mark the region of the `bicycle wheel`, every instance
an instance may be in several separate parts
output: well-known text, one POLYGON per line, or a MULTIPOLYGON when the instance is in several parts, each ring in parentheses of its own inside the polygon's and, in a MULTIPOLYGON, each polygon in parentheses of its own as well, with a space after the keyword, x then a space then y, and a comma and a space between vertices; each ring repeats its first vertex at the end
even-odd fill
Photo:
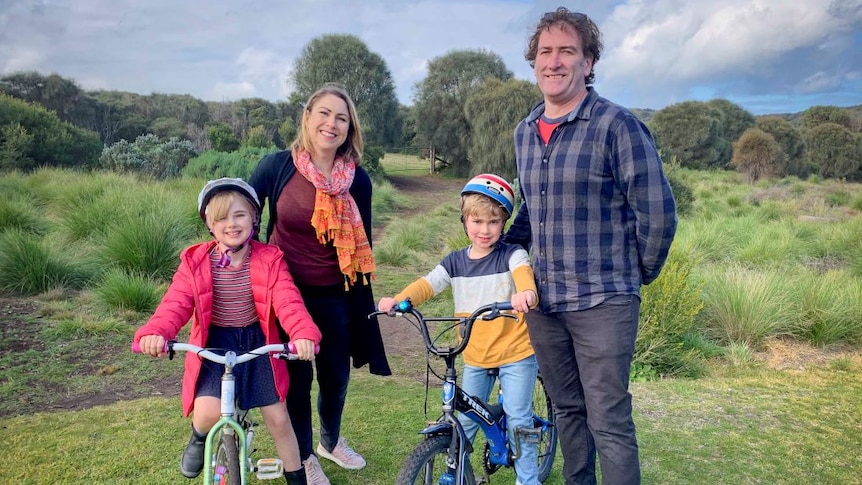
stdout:
POLYGON ((239 450, 236 432, 232 433, 222 432, 219 441, 213 464, 213 471, 214 483, 221 485, 241 485, 241 472, 239 458, 239 450))
MULTIPOLYGON (((446 435, 431 436, 416 446, 405 462, 396 479, 396 485, 436 485, 443 482, 439 481, 440 475, 451 472, 446 465, 451 437, 446 435)), ((465 463, 465 485, 475 485, 475 479, 472 467, 468 459, 465 463)))
POLYGON ((551 400, 546 391, 540 374, 537 379, 533 394, 533 402, 534 426, 539 427, 546 423, 550 426, 541 435, 538 447, 538 467, 539 481, 544 482, 550 475, 555 457, 557 445, 557 430, 555 422, 555 414, 551 400))

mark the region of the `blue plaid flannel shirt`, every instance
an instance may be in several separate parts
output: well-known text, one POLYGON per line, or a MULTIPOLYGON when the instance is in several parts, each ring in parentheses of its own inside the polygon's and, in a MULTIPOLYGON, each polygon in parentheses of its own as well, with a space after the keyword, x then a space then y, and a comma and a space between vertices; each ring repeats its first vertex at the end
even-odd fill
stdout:
POLYGON ((542 102, 514 129, 518 176, 524 202, 504 238, 506 242, 519 244, 530 250, 539 294, 539 309, 545 313, 582 310, 590 308, 615 295, 631 294, 640 296, 640 287, 653 281, 658 275, 668 255, 677 225, 675 202, 653 139, 645 125, 631 112, 599 96, 592 87, 588 87, 588 94, 579 107, 555 129, 547 145, 540 139, 537 121, 545 109, 542 102))

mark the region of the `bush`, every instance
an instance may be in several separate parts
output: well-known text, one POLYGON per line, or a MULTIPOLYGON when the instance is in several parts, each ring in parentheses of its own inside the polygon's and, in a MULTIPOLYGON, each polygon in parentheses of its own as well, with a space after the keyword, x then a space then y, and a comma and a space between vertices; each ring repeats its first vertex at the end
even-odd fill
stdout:
POLYGON ((41 293, 53 289, 60 288, 81 289, 90 279, 91 275, 81 264, 66 261, 51 252, 38 236, 25 233, 17 229, 9 229, 0 233, 0 244, 4 249, 4 254, 0 261, 0 290, 29 295, 41 293))
POLYGON ((272 146, 265 148, 246 146, 234 152, 229 153, 213 150, 207 151, 189 161, 183 172, 183 177, 189 177, 205 179, 212 179, 224 177, 237 177, 247 180, 258 163, 265 156, 278 150, 272 146))
POLYGON ((695 319, 703 307, 701 299, 702 284, 692 282, 691 271, 696 262, 696 258, 689 254, 682 254, 674 247, 659 277, 651 284, 643 287, 638 334, 632 366, 634 379, 646 380, 660 376, 697 377, 704 371, 700 352, 689 345, 694 329, 695 319))
POLYGON ((142 173, 161 180, 179 176, 190 159, 198 154, 191 142, 174 137, 162 142, 156 134, 140 135, 133 144, 122 140, 104 149, 100 158, 100 163, 103 168, 123 173, 142 173))
POLYGON ((163 285, 151 278, 140 275, 127 273, 118 269, 107 272, 101 282, 95 289, 95 293, 105 306, 140 312, 150 313, 154 311, 164 293, 165 289, 163 285))
POLYGON ((672 169, 665 174, 671 187, 674 196, 678 216, 685 216, 691 214, 695 200, 695 196, 694 192, 682 178, 677 175, 672 169))
POLYGON ((2 130, 0 137, 0 151, 5 153, 5 162, 13 162, 20 165, 10 167, 4 162, 2 169, 18 169, 24 171, 30 170, 37 166, 93 168, 97 163, 102 144, 97 134, 60 120, 54 112, 48 111, 42 107, 0 93, 0 126, 2 130))

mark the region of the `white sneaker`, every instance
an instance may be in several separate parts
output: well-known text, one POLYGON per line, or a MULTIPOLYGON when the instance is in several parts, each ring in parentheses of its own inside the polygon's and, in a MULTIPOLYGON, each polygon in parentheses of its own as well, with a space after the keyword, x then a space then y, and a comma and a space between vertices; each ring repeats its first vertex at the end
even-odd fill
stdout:
POLYGON ((330 482, 324 473, 318 460, 314 454, 312 454, 302 463, 306 474, 307 485, 331 485, 330 482))
POLYGON ((334 462, 343 468, 353 470, 363 469, 366 465, 366 461, 362 456, 347 445, 343 437, 340 437, 335 448, 329 453, 319 442, 316 450, 317 454, 334 462))

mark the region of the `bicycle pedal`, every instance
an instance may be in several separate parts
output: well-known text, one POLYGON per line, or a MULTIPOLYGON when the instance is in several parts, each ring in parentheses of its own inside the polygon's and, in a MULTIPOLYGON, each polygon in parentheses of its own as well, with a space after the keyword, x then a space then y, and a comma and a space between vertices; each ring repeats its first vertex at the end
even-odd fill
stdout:
POLYGON ((283 463, 281 459, 273 458, 262 458, 257 461, 256 466, 256 475, 259 480, 269 480, 279 478, 283 476, 283 463))
POLYGON ((531 444, 539 444, 541 441, 542 429, 541 427, 531 428, 520 428, 520 427, 515 430, 523 438, 526 443, 531 444))

